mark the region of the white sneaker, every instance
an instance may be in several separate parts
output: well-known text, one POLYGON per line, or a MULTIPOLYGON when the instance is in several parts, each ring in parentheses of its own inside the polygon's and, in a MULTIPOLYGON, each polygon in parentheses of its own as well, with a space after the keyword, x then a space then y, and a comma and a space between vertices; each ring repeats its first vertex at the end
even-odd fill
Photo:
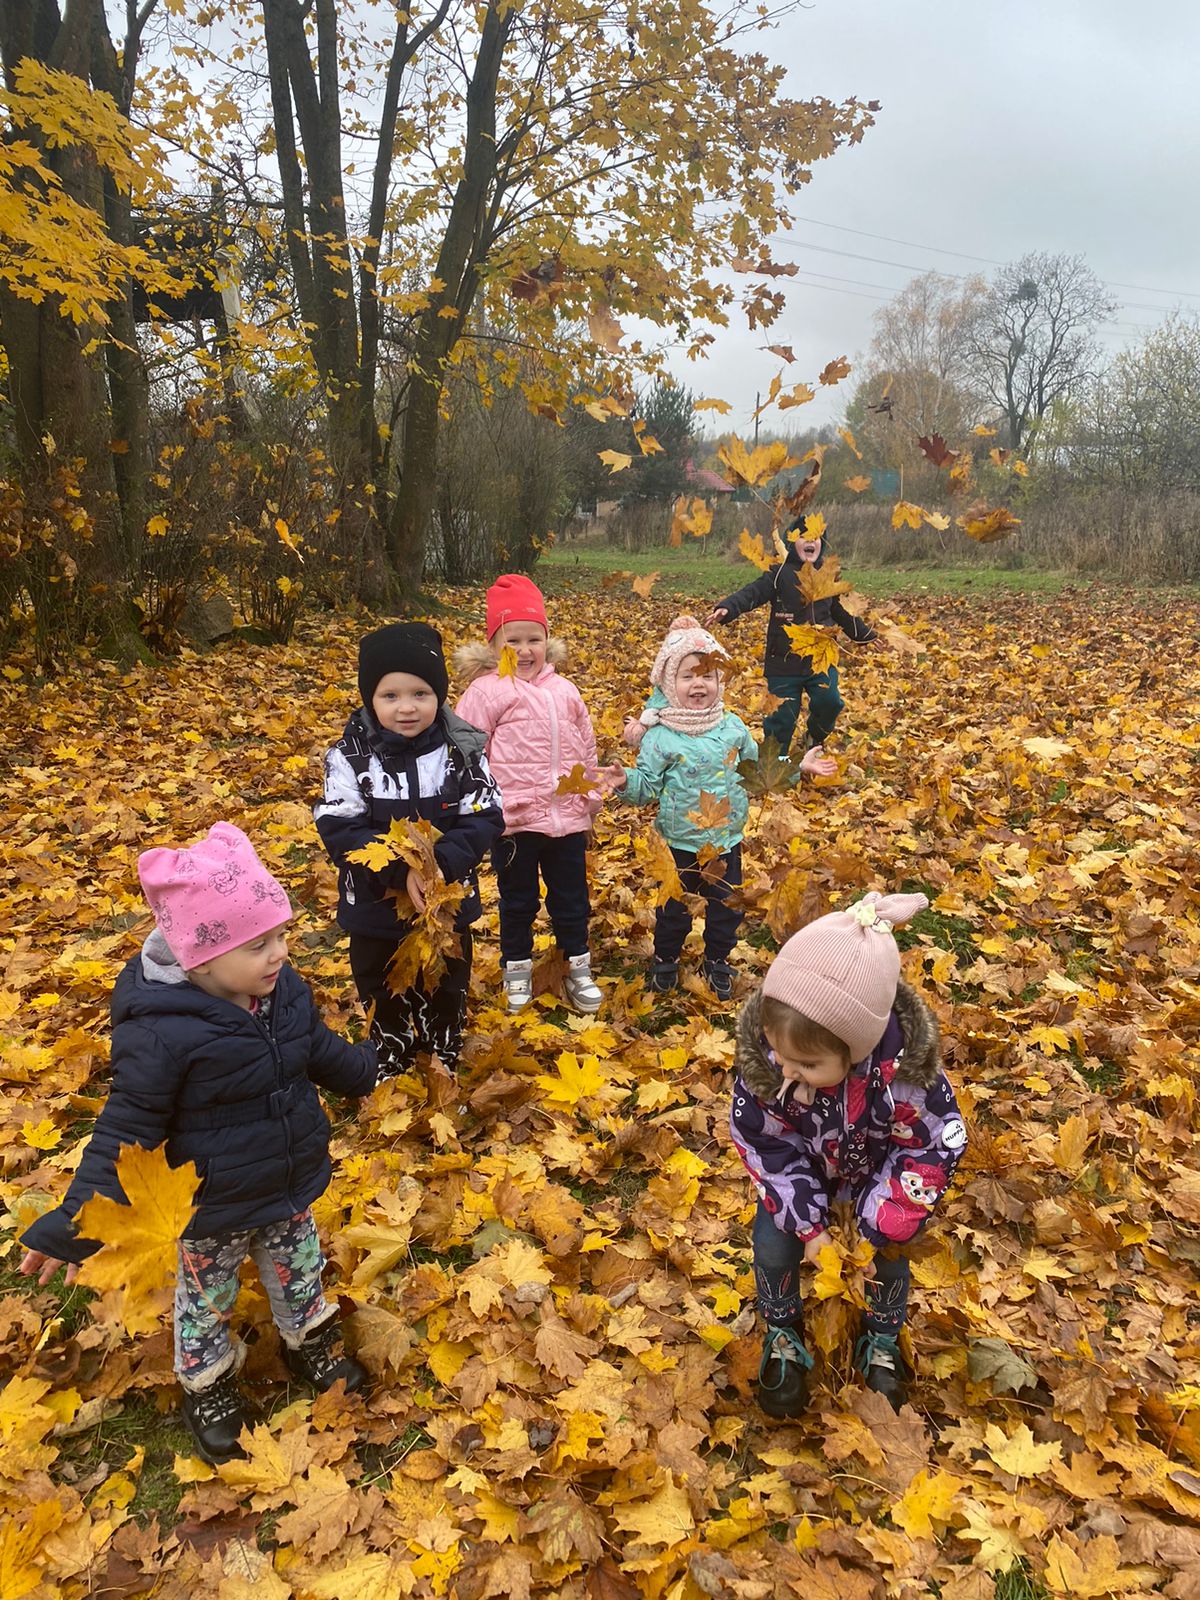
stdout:
POLYGON ((522 961, 507 962, 502 965, 502 980, 507 996, 508 1009, 510 1013, 519 1012, 532 1001, 532 975, 533 963, 531 959, 522 961))
POLYGON ((603 994, 592 978, 590 952, 567 958, 567 970, 564 985, 567 1001, 577 1010, 584 1013, 595 1013, 602 1004, 603 994))

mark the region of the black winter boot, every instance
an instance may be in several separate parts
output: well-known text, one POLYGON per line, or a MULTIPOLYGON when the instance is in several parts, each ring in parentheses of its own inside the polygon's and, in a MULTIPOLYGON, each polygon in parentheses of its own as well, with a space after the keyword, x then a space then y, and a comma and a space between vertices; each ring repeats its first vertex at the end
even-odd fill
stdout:
POLYGON ((655 959, 650 971, 649 984, 653 992, 666 993, 674 991, 678 987, 679 977, 679 962, 655 959))
POLYGON ((247 1422, 235 1372, 229 1371, 207 1388, 197 1391, 183 1390, 182 1412, 199 1454, 208 1463, 213 1464, 244 1457, 245 1453, 238 1441, 240 1432, 247 1422))
POLYGON ((283 1351, 285 1362, 292 1374, 310 1384, 320 1392, 325 1392, 339 1380, 344 1380, 347 1393, 359 1392, 369 1384, 369 1375, 366 1368, 342 1350, 340 1327, 336 1318, 330 1318, 308 1334, 300 1346, 294 1348, 284 1344, 283 1351))
POLYGON ((733 998, 734 969, 725 961, 706 960, 704 964, 705 977, 715 997, 722 1002, 727 1002, 733 998))
POLYGON ((757 1382, 759 1406, 770 1416, 777 1418, 794 1418, 802 1415, 807 1407, 809 1391, 808 1374, 813 1365, 813 1359, 806 1347, 799 1329, 792 1326, 768 1325, 757 1382))
POLYGON ((896 1337, 866 1330, 856 1344, 855 1360, 868 1388, 883 1395, 891 1405, 894 1411, 899 1412, 908 1399, 907 1375, 896 1337))

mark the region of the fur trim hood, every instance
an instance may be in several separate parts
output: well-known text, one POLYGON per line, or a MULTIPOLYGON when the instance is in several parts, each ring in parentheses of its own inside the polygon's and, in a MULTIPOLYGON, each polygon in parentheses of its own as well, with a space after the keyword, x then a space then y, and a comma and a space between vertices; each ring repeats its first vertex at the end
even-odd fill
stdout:
MULTIPOLYGON (((455 675, 467 683, 484 674, 497 669, 499 657, 488 642, 473 642, 455 648, 452 659, 455 675)), ((546 661, 558 671, 565 665, 568 653, 565 641, 552 635, 546 642, 546 661)))
MULTIPOLYGON (((912 987, 901 980, 892 1008, 905 1039, 903 1062, 897 1078, 926 1089, 933 1084, 941 1071, 940 1036, 937 1020, 927 1005, 912 987)), ((776 1099, 782 1086, 782 1074, 769 1060, 763 1047, 761 1018, 763 997, 761 985, 744 1004, 739 1015, 733 1067, 748 1089, 761 1101, 770 1102, 776 1099)))

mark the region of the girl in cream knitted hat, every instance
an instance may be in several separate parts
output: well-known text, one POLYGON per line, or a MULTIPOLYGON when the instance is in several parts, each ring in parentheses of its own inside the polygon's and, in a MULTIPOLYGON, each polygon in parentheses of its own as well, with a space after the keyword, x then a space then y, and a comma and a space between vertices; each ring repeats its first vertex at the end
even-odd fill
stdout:
POLYGON ((812 1358, 804 1342, 800 1272, 829 1243, 830 1202, 836 1198, 852 1201, 860 1233, 877 1248, 856 1359, 868 1387, 885 1395, 898 1411, 907 1394, 897 1338, 906 1319, 910 1267, 903 1248, 920 1232, 940 1202, 966 1145, 966 1131, 950 1084, 940 1064, 937 1023, 924 1003, 900 978, 900 956, 892 930, 929 905, 925 895, 868 895, 850 908, 810 922, 782 946, 759 991, 746 1002, 739 1019, 732 1114, 732 1137, 758 1193, 758 1208, 753 1230, 754 1269, 760 1310, 767 1326, 758 1383, 760 1405, 770 1416, 799 1416, 806 1405, 812 1358))

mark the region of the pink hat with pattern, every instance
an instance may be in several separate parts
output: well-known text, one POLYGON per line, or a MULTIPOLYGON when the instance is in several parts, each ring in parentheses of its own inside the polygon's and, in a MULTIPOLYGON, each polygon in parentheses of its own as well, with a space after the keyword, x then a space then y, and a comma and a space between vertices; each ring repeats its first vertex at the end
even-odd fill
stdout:
POLYGON ((142 853, 138 862, 139 877, 158 927, 176 960, 186 972, 286 923, 294 914, 285 889, 264 867, 245 833, 230 823, 214 824, 206 838, 185 849, 158 848, 142 853))
POLYGON ((882 1039, 899 984, 900 954, 891 932, 930 904, 924 894, 882 896, 873 890, 846 911, 831 913, 806 925, 784 943, 767 973, 762 993, 786 1004, 846 1043, 853 1064, 864 1060, 882 1039))

